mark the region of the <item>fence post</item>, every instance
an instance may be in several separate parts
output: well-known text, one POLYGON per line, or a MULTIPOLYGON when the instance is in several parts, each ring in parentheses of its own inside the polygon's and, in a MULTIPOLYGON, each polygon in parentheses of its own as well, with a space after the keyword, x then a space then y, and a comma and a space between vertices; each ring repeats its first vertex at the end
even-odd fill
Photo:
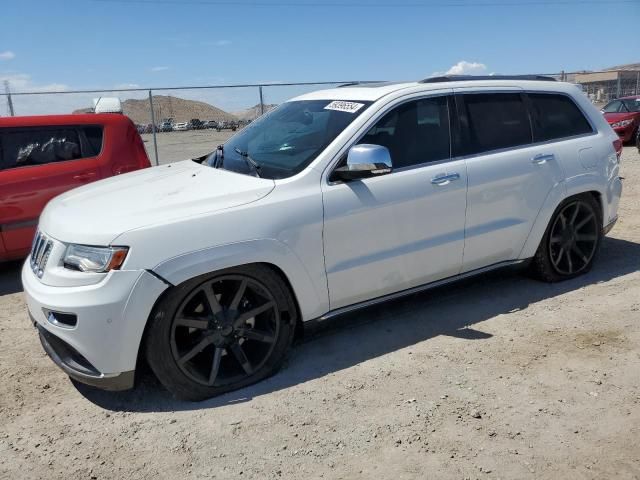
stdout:
POLYGON ((11 117, 15 116, 15 114, 12 100, 11 93, 8 80, 5 80, 4 82, 6 95, 9 112, 11 117))
POLYGON ((153 140, 156 166, 159 166, 158 152, 156 132, 156 125, 154 109, 152 96, 152 92, 153 91, 149 90, 149 101, 151 114, 152 126, 153 140))
POLYGON ((264 113, 264 105, 263 94, 263 90, 262 86, 259 86, 260 107, 261 115, 265 114, 264 113))
POLYGON ((621 94, 621 73, 619 70, 617 73, 617 89, 616 98, 620 98, 621 94))

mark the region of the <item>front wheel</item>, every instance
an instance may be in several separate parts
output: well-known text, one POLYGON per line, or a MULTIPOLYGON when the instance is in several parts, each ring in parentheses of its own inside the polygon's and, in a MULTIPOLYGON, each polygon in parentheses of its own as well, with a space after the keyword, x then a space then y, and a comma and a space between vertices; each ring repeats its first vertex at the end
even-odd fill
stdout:
POLYGON ((283 280, 270 268, 258 265, 229 269, 199 277, 184 283, 168 293, 156 308, 147 332, 146 355, 149 365, 161 383, 178 398, 196 401, 208 398, 252 384, 276 372, 281 365, 292 342, 297 316, 292 295, 283 280))
POLYGON ((586 194, 568 199, 560 205, 554 214, 540 244, 531 264, 532 272, 536 277, 543 281, 554 282, 565 280, 588 272, 592 266, 600 245, 602 234, 602 216, 599 203, 592 195, 586 194))

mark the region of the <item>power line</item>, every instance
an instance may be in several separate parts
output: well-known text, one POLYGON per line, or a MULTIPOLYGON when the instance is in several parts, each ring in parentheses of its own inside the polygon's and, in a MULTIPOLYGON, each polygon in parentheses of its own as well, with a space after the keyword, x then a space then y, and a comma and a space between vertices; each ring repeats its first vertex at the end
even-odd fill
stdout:
POLYGON ((631 4, 640 4, 640 0, 526 0, 515 2, 493 0, 471 3, 459 1, 438 1, 429 3, 419 2, 385 2, 373 3, 353 1, 337 2, 333 1, 325 2, 314 1, 310 2, 298 2, 277 0, 273 1, 258 1, 254 0, 244 1, 216 0, 90 0, 95 2, 106 3, 132 3, 158 5, 196 5, 219 6, 248 7, 332 7, 383 8, 468 8, 491 7, 515 7, 538 6, 577 6, 600 5, 631 4))
MULTIPOLYGON (((330 85, 357 83, 379 83, 379 80, 358 81, 350 80, 345 80, 341 81, 300 82, 276 83, 262 83, 240 84, 212 85, 161 87, 153 87, 119 88, 111 89, 107 88, 95 89, 66 90, 50 91, 27 91, 11 92, 12 96, 31 95, 68 94, 79 94, 113 92, 146 92, 150 90, 156 92, 160 91, 183 90, 218 89, 237 88, 262 87, 307 86, 330 85)), ((9 94, 0 92, 0 96, 5 96, 9 94)))

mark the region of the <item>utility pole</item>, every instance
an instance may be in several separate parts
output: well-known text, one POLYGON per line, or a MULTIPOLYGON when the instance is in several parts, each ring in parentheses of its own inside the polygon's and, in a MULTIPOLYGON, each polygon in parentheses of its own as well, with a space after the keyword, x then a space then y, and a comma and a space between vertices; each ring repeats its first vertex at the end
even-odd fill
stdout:
POLYGON ((8 109, 11 117, 15 116, 14 108, 13 106, 11 94, 8 80, 5 80, 4 82, 5 88, 5 92, 7 97, 8 109))

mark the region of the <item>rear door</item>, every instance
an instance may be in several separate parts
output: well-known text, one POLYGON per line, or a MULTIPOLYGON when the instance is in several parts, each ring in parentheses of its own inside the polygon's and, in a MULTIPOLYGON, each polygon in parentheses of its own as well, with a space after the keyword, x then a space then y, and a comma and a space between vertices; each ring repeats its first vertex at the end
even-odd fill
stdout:
POLYGON ((469 271, 518 258, 535 220, 548 194, 554 186, 564 179, 564 174, 559 162, 558 144, 533 144, 532 123, 525 94, 519 88, 502 91, 474 89, 474 91, 457 91, 456 100, 461 127, 462 140, 460 146, 461 152, 467 163, 468 185, 463 272, 469 271))
POLYGON ((2 148, 0 179, 0 233, 8 256, 19 257, 28 253, 39 216, 49 200, 66 191, 98 179, 99 174, 94 153, 87 145, 82 127, 70 126, 5 128, 0 131, 0 140, 2 148))

